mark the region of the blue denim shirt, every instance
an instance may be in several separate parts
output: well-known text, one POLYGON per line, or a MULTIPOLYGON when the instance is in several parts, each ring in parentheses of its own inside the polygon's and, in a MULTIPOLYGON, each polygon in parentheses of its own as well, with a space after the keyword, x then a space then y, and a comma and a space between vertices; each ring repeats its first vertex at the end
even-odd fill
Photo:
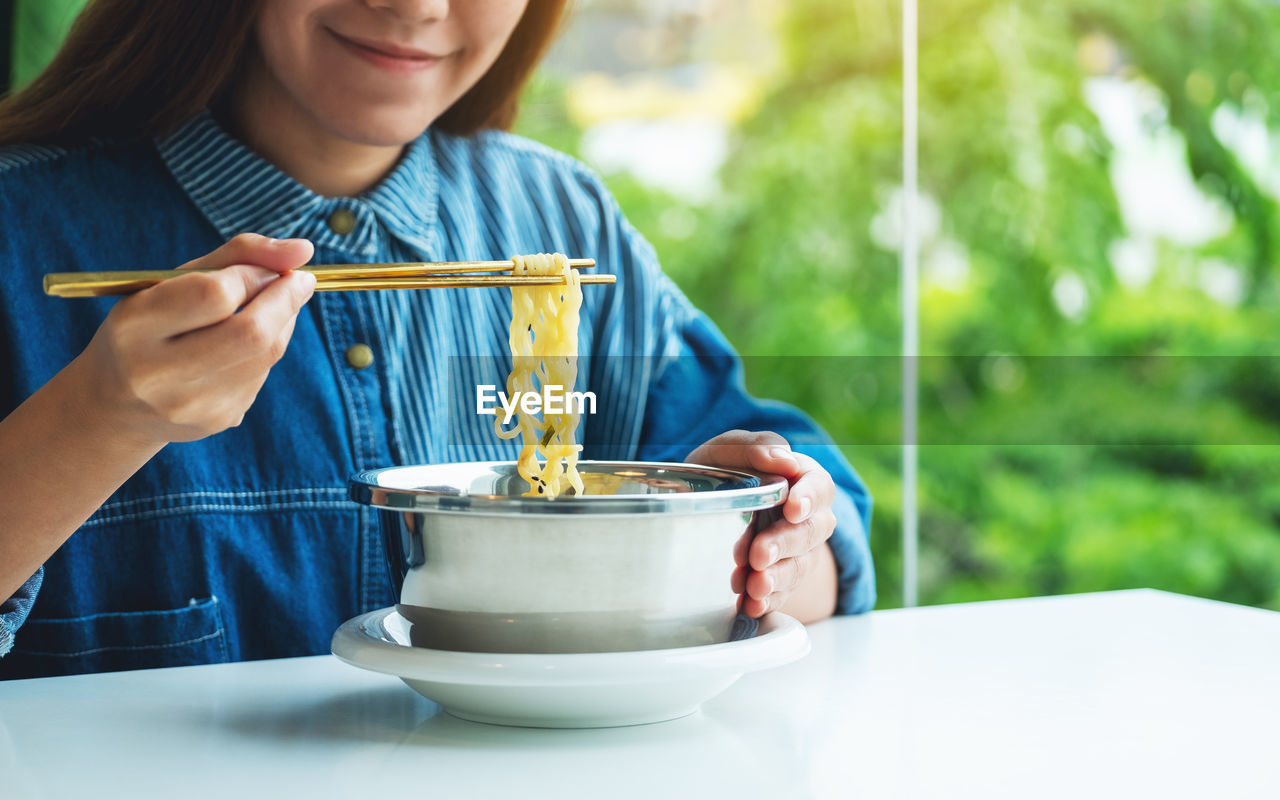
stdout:
MULTIPOLYGON (((839 613, 865 612, 874 603, 874 581, 867 541, 870 500, 858 477, 811 420, 791 407, 755 400, 743 388, 740 363, 721 334, 661 272, 652 248, 631 228, 598 178, 572 158, 500 131, 460 138, 427 131, 379 186, 355 198, 321 198, 252 153, 205 113, 159 141, 101 142, 70 150, 34 146, 0 149, 0 360, 0 413, 7 414, 83 349, 113 304, 111 299, 68 300, 45 297, 40 289, 43 272, 172 267, 209 252, 240 231, 311 239, 318 263, 500 259, 518 253, 557 251, 598 260, 598 272, 616 274, 617 285, 587 287, 583 304, 578 388, 595 391, 600 403, 578 432, 587 458, 682 460, 696 444, 732 428, 775 430, 820 461, 837 481, 839 613), (328 223, 339 208, 354 214, 354 230, 328 223)), ((517 443, 495 438, 491 418, 473 414, 476 382, 503 382, 481 363, 509 364, 510 293, 501 289, 318 293, 301 313, 290 345, 240 426, 203 440, 169 445, 118 490, 0 610, 0 679, 326 653, 331 632, 346 618, 393 603, 374 514, 346 499, 346 480, 354 470, 402 464, 515 458, 517 443), (373 365, 356 369, 344 355, 356 343, 373 349, 373 365)))

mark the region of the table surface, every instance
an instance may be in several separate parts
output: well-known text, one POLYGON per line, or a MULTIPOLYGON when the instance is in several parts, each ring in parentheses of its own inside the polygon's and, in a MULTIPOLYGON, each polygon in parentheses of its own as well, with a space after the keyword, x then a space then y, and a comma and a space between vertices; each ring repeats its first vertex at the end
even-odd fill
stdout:
POLYGON ((747 676, 690 718, 652 725, 598 730, 535 730, 484 725, 454 719, 391 677, 367 672, 321 657, 5 682, 0 682, 0 796, 17 798, 158 797, 369 796, 371 790, 409 790, 425 797, 588 797, 815 798, 1280 797, 1280 613, 1141 590, 873 612, 865 617, 834 619, 810 627, 814 652, 792 665, 747 676))

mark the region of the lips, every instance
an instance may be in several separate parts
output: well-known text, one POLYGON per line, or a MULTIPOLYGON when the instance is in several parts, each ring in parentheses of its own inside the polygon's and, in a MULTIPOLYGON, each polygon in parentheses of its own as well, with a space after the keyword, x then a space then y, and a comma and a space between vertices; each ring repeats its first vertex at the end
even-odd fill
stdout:
POLYGON ((327 31, 349 52, 367 62, 384 70, 395 72, 415 72, 427 69, 440 61, 442 56, 423 50, 388 42, 369 40, 339 34, 335 31, 327 31))

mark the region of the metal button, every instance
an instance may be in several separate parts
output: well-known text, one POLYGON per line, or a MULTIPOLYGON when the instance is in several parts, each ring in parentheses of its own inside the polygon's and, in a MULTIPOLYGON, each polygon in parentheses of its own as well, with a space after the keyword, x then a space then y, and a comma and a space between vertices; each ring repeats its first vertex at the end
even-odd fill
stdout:
POLYGON ((364 369, 368 367, 373 363, 374 357, 372 349, 368 346, 364 344, 356 344, 348 348, 345 355, 348 364, 355 369, 364 369))
POLYGON ((348 234, 354 230, 356 223, 356 218, 353 212, 345 208, 339 208, 332 212, 327 219, 328 226, 335 234, 342 235, 348 234))

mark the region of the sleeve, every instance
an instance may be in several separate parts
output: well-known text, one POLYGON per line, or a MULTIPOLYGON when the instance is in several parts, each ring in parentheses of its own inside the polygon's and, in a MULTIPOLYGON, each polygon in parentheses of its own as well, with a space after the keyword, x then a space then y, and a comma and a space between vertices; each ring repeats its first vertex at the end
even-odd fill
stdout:
POLYGON ((811 456, 832 475, 837 491, 833 508, 838 522, 829 543, 836 560, 839 580, 836 614, 856 614, 871 610, 875 601, 875 581, 868 539, 872 501, 865 485, 824 431, 809 416, 786 404, 751 397, 745 388, 741 361, 712 322, 681 298, 688 321, 673 328, 678 334, 674 352, 662 359, 648 393, 641 438, 640 459, 659 461, 683 461, 697 445, 729 429, 770 430, 783 436, 795 451, 811 456))
POLYGON ((754 398, 745 388, 742 361, 710 319, 696 309, 661 270, 652 247, 623 217, 611 195, 600 185, 606 218, 600 252, 608 256, 627 285, 627 312, 615 316, 631 334, 609 339, 629 341, 627 349, 644 357, 645 365, 626 371, 647 373, 648 380, 631 383, 644 386, 637 455, 640 460, 683 461, 695 447, 715 436, 732 429, 771 430, 786 438, 795 451, 811 456, 831 474, 837 490, 833 509, 838 522, 829 543, 837 564, 839 581, 836 614, 854 614, 870 611, 876 601, 875 580, 868 535, 872 502, 866 486, 827 434, 810 417, 788 404, 754 398))
POLYGON ((0 657, 6 655, 12 648, 16 632, 29 615, 43 580, 43 566, 29 580, 20 587, 14 595, 0 605, 0 657))
MULTIPOLYGON (((17 630, 27 619, 43 581, 44 568, 40 567, 34 575, 18 588, 12 596, 0 603, 0 657, 5 656, 12 648, 17 630)), ((8 297, 0 289, 0 420, 6 417, 20 404, 16 382, 11 378, 15 373, 12 355, 11 327, 4 323, 7 317, 16 315, 8 297)), ((14 264, 11 247, 15 247, 12 236, 0 237, 0 271, 11 272, 8 268, 14 264)), ((11 201, 3 181, 0 181, 0 218, 12 219, 16 203, 11 201)))

